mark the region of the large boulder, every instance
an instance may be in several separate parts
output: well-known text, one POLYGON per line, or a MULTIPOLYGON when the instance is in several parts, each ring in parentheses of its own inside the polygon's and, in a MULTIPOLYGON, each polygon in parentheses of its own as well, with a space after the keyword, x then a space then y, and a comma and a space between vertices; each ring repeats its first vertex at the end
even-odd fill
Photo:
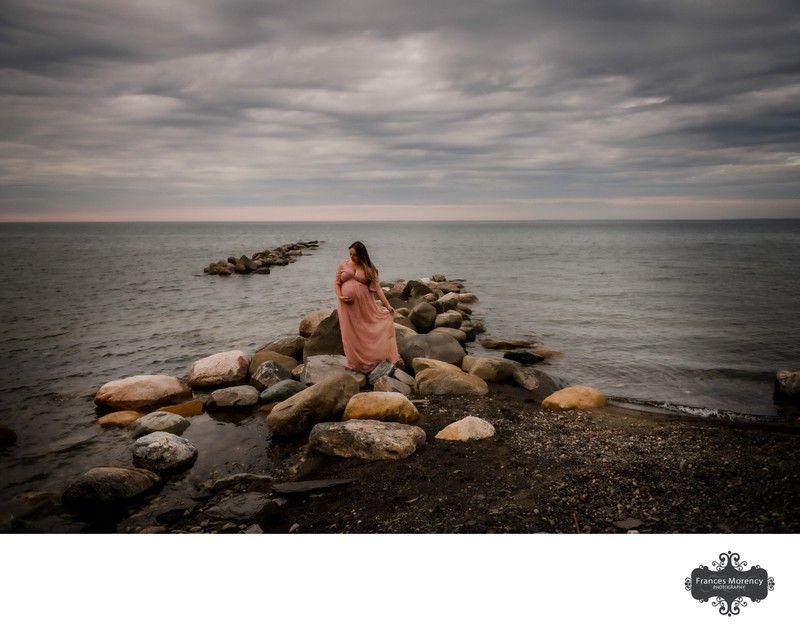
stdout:
POLYGON ((259 392, 257 388, 249 385, 241 385, 216 390, 211 393, 208 402, 209 408, 223 408, 244 407, 253 406, 259 402, 259 392))
POLYGON ((214 354, 196 361, 191 368, 187 380, 190 386, 194 388, 210 388, 237 385, 245 381, 248 374, 250 359, 244 352, 236 350, 214 354))
POLYGON ((443 370, 438 368, 429 368, 417 373, 415 377, 415 391, 421 395, 486 395, 489 391, 486 382, 479 377, 460 371, 443 370))
POLYGON ((439 332, 430 332, 426 334, 420 334, 398 340, 398 351, 406 367, 413 366, 414 358, 432 358, 456 365, 460 365, 466 353, 458 341, 448 334, 439 332))
POLYGON ((488 382, 506 382, 512 379, 517 366, 514 362, 506 359, 483 357, 471 356, 467 355, 462 362, 462 369, 467 373, 478 376, 488 382))
POLYGON ((588 409, 602 407, 606 405, 606 397, 598 390, 588 386, 578 385, 569 387, 560 390, 550 395, 542 401, 541 406, 544 409, 556 410, 575 409, 588 409))
POLYGON ((314 332, 322 321, 329 317, 332 313, 332 310, 327 309, 325 310, 319 310, 309 313, 301 319, 299 326, 299 334, 305 338, 309 338, 314 332))
POLYGON ((191 390, 185 382, 173 376, 161 375, 140 375, 112 381, 105 384, 97 391, 94 401, 97 406, 120 410, 151 410, 166 405, 182 402, 191 397, 191 390))
POLYGON ((425 302, 420 302, 411 309, 408 318, 417 330, 423 332, 431 330, 433 328, 437 318, 437 310, 433 304, 425 302))
POLYGON ((262 363, 251 376, 250 381, 250 385, 261 391, 281 381, 293 378, 292 377, 291 369, 288 369, 283 365, 272 360, 269 360, 262 363))
POLYGON ((400 296, 403 301, 407 301, 413 303, 418 299, 430 293, 431 291, 429 286, 420 280, 413 280, 408 281, 400 296))
POLYGON ((344 355, 344 351, 338 314, 338 311, 333 311, 330 315, 319 323, 314 332, 306 341, 303 352, 303 363, 307 362, 309 357, 317 355, 344 355))
POLYGON ((350 399, 343 414, 342 420, 357 419, 368 419, 404 423, 413 423, 419 419, 420 415, 419 411, 407 397, 397 392, 366 392, 357 394, 350 399))
POLYGON ((294 357, 270 350, 261 350, 255 352, 250 363, 249 372, 252 376, 264 362, 270 361, 280 365, 290 372, 298 366, 298 362, 294 357))
POLYGON ((160 473, 169 473, 181 471, 191 466, 195 461, 198 455, 197 448, 186 439, 166 432, 154 432, 138 439, 133 446, 133 460, 135 466, 160 473))
POLYGON ((181 416, 176 414, 162 411, 157 411, 141 417, 130 426, 134 436, 138 437, 155 432, 168 432, 176 435, 180 435, 188 428, 190 424, 188 420, 181 416))
POLYGON ((81 475, 67 487, 62 496, 63 505, 70 509, 103 509, 119 505, 124 505, 138 500, 161 488, 163 481, 159 475, 146 469, 107 466, 94 468, 81 475))
POLYGON ((303 367, 302 373, 300 375, 300 381, 306 385, 311 385, 322 381, 334 375, 341 374, 346 374, 351 376, 357 380, 360 388, 365 386, 367 382, 367 378, 364 374, 352 371, 346 368, 346 358, 342 355, 316 355, 308 358, 303 367))
POLYGON ((456 329, 449 327, 436 327, 432 332, 444 333, 451 336, 460 343, 464 343, 468 340, 468 336, 467 332, 461 329, 456 329))
POLYGON ((400 423, 384 422, 376 420, 350 420, 336 423, 323 423, 315 425, 309 436, 309 447, 321 453, 343 457, 353 457, 368 460, 397 460, 405 458, 414 453, 419 445, 424 444, 426 440, 425 432, 421 428, 400 423))
POLYGON ((289 436, 307 431, 320 422, 341 415, 350 399, 359 392, 359 384, 354 376, 341 372, 326 379, 277 404, 267 417, 266 423, 275 436, 289 436))
POLYGON ((285 336, 275 339, 256 350, 255 354, 265 351, 271 351, 276 352, 282 355, 291 357, 298 361, 302 361, 304 348, 307 339, 298 335, 292 335, 290 336, 285 336))
POLYGON ((438 439, 465 441, 475 439, 485 439, 494 436, 495 432, 494 426, 486 420, 473 416, 468 416, 447 426, 434 436, 438 439))
POLYGON ((440 297, 437 302, 441 305, 444 312, 456 309, 459 303, 459 297, 458 293, 454 292, 450 292, 440 297))
POLYGON ((794 370, 781 370, 777 371, 775 376, 774 391, 775 399, 780 400, 800 402, 800 369, 794 370))
POLYGON ((449 310, 436 316, 434 324, 434 328, 450 328, 459 329, 463 323, 463 316, 459 313, 453 310, 449 310))

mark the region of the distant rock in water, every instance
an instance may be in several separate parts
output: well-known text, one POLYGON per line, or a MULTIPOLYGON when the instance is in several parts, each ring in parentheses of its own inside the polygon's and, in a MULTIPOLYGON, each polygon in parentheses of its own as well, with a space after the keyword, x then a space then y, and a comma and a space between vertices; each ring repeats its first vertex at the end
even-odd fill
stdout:
POLYGON ((304 254, 304 250, 317 249, 323 241, 313 240, 286 244, 256 253, 249 257, 246 255, 230 256, 225 260, 213 261, 204 269, 204 273, 210 275, 229 276, 233 274, 269 274, 272 266, 285 266, 293 262, 304 254))

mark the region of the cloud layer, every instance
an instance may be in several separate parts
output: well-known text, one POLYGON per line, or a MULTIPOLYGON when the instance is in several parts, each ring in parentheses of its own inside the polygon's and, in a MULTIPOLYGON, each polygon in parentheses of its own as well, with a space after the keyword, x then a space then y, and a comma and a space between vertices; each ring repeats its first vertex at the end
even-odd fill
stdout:
POLYGON ((473 209, 478 217, 501 208, 518 217, 587 215, 624 216, 623 208, 658 208, 661 216, 704 214, 724 200, 751 200, 749 214, 800 216, 800 9, 794 1, 555 0, 313 0, 301 2, 250 0, 146 0, 134 3, 111 0, 6 0, 0 19, 0 218, 101 216, 181 218, 203 208, 211 216, 250 209, 242 218, 289 219, 286 209, 354 209, 372 218, 371 208, 473 209))

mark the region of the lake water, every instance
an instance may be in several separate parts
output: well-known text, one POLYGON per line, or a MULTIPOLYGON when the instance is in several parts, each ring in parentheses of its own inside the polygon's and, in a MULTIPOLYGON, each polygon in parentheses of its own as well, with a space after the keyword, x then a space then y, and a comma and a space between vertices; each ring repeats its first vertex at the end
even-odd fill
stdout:
MULTIPOLYGON (((296 333, 300 318, 308 312, 337 305, 331 287, 335 268, 355 239, 366 243, 384 282, 441 274, 462 280, 479 298, 473 317, 484 322, 489 336, 530 336, 565 355, 540 367, 568 383, 593 385, 613 398, 678 409, 700 415, 731 413, 766 422, 777 414, 772 397, 775 370, 800 367, 800 221, 721 222, 333 223, 62 224, 0 224, 0 244, 3 251, 0 353, 0 422, 19 434, 17 445, 0 449, 0 511, 20 512, 12 498, 25 492, 60 492, 75 476, 95 465, 130 464, 130 446, 120 429, 99 429, 92 398, 106 381, 139 374, 164 373, 184 377, 195 359, 236 348, 250 353, 275 337, 296 333), (201 272, 208 262, 312 238, 324 242, 317 251, 267 275, 216 277, 201 272)), ((270 439, 262 421, 251 418, 231 422, 203 415, 184 436, 213 442, 216 448, 199 460, 187 482, 219 470, 214 460, 236 452, 244 433, 254 450, 270 439)), ((65 523, 51 516, 43 530, 65 530, 65 523)), ((470 352, 488 353, 473 343, 470 352)))

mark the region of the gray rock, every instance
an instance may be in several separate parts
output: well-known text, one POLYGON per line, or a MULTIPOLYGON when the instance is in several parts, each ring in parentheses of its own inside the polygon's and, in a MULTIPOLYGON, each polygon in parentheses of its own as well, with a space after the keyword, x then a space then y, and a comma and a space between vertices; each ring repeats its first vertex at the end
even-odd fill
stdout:
POLYGON ((338 311, 333 311, 330 316, 321 321, 308 339, 306 340, 303 352, 303 363, 307 362, 309 357, 317 355, 344 355, 338 311))
POLYGON ((258 492, 248 492, 227 498, 208 508, 205 512, 207 516, 221 520, 230 520, 239 522, 246 521, 257 521, 267 513, 277 508, 271 498, 270 494, 258 492))
POLYGON ((545 358, 529 350, 511 350, 506 352, 502 355, 505 358, 521 364, 530 365, 539 363, 545 360, 545 358))
POLYGON ((431 292, 430 288, 425 284, 417 280, 411 280, 406 285, 400 297, 404 301, 408 301, 412 303, 416 302, 416 300, 431 292))
POLYGON ((535 400, 541 402, 549 396, 565 387, 565 383, 552 377, 541 371, 527 366, 521 366, 514 371, 513 378, 516 383, 523 388, 531 392, 535 400))
POLYGON ((323 381, 334 375, 344 374, 349 375, 356 379, 360 388, 366 385, 367 378, 364 374, 358 373, 350 370, 346 368, 346 358, 342 355, 315 355, 308 358, 306 362, 303 366, 303 370, 300 376, 300 381, 306 385, 312 385, 323 381))
MULTIPOLYGON (((411 386, 402 382, 394 377, 382 376, 375 381, 373 390, 377 392, 394 392, 402 394, 407 397, 411 395, 412 391, 411 386)), ((413 378, 410 378, 412 385, 413 383, 413 378)))
POLYGON ((253 406, 259 402, 259 392, 255 387, 248 385, 243 385, 239 386, 231 387, 216 390, 212 392, 206 405, 211 408, 223 408, 244 407, 253 406))
POLYGON ((406 367, 413 366, 413 359, 420 357, 440 360, 451 364, 460 365, 466 353, 457 340, 448 334, 439 332, 431 332, 426 334, 420 334, 398 340, 398 349, 406 367))
POLYGON ((138 439, 133 446, 133 460, 135 466, 160 473, 166 473, 179 471, 188 468, 195 462, 198 452, 194 445, 184 438, 163 432, 154 432, 138 439))
POLYGON ((438 313, 436 309, 432 304, 424 302, 420 302, 411 309, 408 317, 414 326, 419 331, 430 331, 434 326, 438 313))
POLYGON ((187 378, 188 384, 194 388, 210 388, 235 385, 243 383, 248 375, 250 358, 243 352, 238 350, 233 350, 214 354, 198 360, 193 363, 187 378))
POLYGON ((122 505, 136 501, 159 489, 163 483, 159 475, 146 469, 123 467, 109 467, 95 467, 81 475, 67 487, 62 496, 62 501, 65 507, 80 509, 104 508, 109 506, 122 505))
POLYGON ((287 436, 307 431, 318 423, 334 417, 340 417, 350 398, 359 392, 359 383, 352 375, 341 373, 330 377, 277 404, 267 417, 266 423, 275 436, 287 436))
POLYGON ((302 361, 304 349, 306 342, 306 338, 298 335, 279 337, 257 349, 256 354, 263 351, 272 351, 287 356, 291 357, 298 361, 302 361))
POLYGON ((459 329, 463 323, 463 318, 461 314, 451 310, 443 313, 436 316, 434 324, 434 328, 448 328, 459 329))
POLYGON ((250 379, 250 385, 261 391, 282 381, 291 379, 291 369, 287 369, 284 365, 275 361, 269 360, 262 363, 253 374, 250 379))
POLYGON ((781 400, 797 401, 800 402, 800 369, 794 370, 781 370, 776 372, 774 393, 776 399, 781 400))
POLYGON ((414 453, 419 445, 424 444, 426 440, 425 432, 419 427, 398 423, 369 420, 350 420, 337 423, 323 423, 315 425, 309 437, 309 446, 318 452, 343 457, 353 457, 369 460, 397 460, 405 458, 414 453))
POLYGON ((187 419, 179 415, 173 413, 162 411, 157 411, 140 417, 129 426, 134 436, 138 437, 155 432, 168 432, 176 435, 180 435, 189 427, 190 423, 187 419))
POLYGON ((305 384, 293 379, 287 379, 273 385, 261 392, 260 397, 260 401, 265 404, 283 401, 307 388, 305 384))

